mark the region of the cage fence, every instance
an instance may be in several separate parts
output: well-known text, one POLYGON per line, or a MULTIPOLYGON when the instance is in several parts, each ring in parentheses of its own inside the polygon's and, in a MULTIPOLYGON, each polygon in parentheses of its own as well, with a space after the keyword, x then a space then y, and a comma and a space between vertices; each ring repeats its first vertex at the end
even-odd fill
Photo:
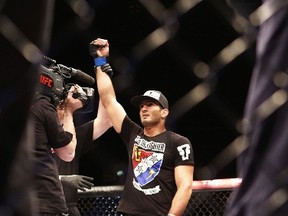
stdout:
MULTIPOLYGON (((231 179, 219 179, 211 180, 193 181, 193 192, 185 211, 184 216, 221 216, 223 215, 230 196, 233 190, 238 187, 241 183, 241 179, 237 178, 233 178, 231 179)), ((116 210, 121 197, 123 186, 101 186, 99 187, 94 187, 90 190, 83 192, 79 192, 78 207, 82 216, 122 216, 119 214, 117 214, 116 210)))

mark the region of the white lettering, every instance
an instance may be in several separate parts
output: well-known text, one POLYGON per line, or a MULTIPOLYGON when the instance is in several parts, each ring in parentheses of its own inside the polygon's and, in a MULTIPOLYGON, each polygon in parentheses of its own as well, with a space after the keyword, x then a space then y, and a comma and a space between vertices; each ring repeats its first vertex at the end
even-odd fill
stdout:
POLYGON ((155 151, 164 152, 165 150, 165 143, 161 143, 152 141, 148 141, 144 139, 143 139, 139 136, 138 135, 135 139, 135 141, 139 147, 142 147, 143 149, 155 151))

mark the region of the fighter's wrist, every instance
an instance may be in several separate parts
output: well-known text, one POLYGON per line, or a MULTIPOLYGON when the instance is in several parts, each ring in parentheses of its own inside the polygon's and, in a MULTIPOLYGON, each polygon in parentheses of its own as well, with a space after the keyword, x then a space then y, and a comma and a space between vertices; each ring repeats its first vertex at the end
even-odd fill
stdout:
POLYGON ((106 64, 107 62, 107 58, 103 56, 101 57, 94 58, 94 61, 95 67, 101 66, 106 64))

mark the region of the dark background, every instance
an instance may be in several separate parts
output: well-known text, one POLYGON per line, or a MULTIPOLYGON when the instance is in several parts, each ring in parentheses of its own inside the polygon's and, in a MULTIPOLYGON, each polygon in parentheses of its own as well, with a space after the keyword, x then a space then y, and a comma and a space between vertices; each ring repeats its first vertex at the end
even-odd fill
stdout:
MULTIPOLYGON (((177 12, 176 4, 181 2, 176 0, 148 1, 152 9, 163 8, 154 14, 141 3, 146 1, 127 0, 123 1, 101 0, 93 0, 85 1, 88 5, 88 13, 84 16, 71 1, 57 1, 55 4, 53 27, 50 48, 46 51, 48 56, 67 66, 79 69, 94 77, 93 67, 94 63, 88 51, 88 46, 91 41, 99 37, 108 39, 110 44, 110 61, 115 73, 113 80, 118 100, 123 106, 132 119, 139 123, 138 112, 130 104, 131 97, 143 93, 149 89, 156 89, 162 91, 169 100, 170 108, 170 117, 167 123, 167 128, 188 137, 193 145, 195 157, 195 174, 194 179, 201 180, 219 178, 236 178, 236 167, 235 158, 225 164, 226 157, 217 157, 220 153, 234 141, 240 134, 237 128, 238 122, 242 119, 245 101, 254 60, 254 43, 231 62, 224 64, 217 60, 218 53, 244 33, 233 28, 232 21, 235 14, 224 0, 207 0, 201 1, 187 11, 182 13, 177 12), (177 104, 185 95, 203 83, 207 84, 210 89, 209 95, 202 100, 196 102, 187 111, 178 113, 177 104), (169 39, 164 43, 157 47, 147 51, 151 43, 141 46, 143 40, 149 38, 152 32, 165 26, 171 33, 169 39), (204 78, 195 73, 194 67, 197 62, 205 63, 209 68, 209 76, 204 78), (215 160, 226 165, 216 167, 213 172, 209 172, 204 168, 212 167, 215 160)), ((122 184, 125 179, 127 156, 125 146, 114 131, 110 129, 99 140, 97 147, 82 158, 80 166, 80 173, 94 177, 96 185, 105 185, 122 184)), ((96 112, 76 116, 78 123, 94 118, 96 112)), ((98 99, 96 84, 91 86, 96 89, 95 102, 96 108, 98 99)), ((87 86, 87 84, 76 81, 82 86, 87 86)), ((188 105, 191 100, 185 99, 188 105)))

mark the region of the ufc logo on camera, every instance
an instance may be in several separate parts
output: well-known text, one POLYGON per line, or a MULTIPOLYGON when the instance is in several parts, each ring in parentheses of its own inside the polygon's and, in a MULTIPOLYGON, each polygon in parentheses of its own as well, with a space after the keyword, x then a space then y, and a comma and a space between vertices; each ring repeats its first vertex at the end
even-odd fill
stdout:
POLYGON ((42 74, 40 76, 40 83, 50 88, 54 87, 53 86, 53 82, 52 78, 46 75, 42 74))

